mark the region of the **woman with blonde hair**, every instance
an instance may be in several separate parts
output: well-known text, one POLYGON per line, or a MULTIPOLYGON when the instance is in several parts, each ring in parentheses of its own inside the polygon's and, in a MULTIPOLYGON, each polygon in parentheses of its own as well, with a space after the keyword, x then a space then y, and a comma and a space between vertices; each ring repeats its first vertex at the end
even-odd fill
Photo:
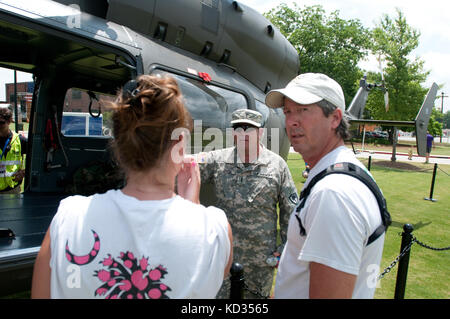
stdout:
POLYGON ((179 128, 191 129, 192 120, 182 101, 182 96, 175 79, 143 75, 125 85, 112 105, 114 109, 112 149, 116 158, 126 175, 126 187, 87 197, 81 196, 72 196, 62 200, 44 239, 35 264, 32 286, 32 298, 151 298, 214 298, 230 268, 232 257, 232 237, 230 227, 223 211, 214 207, 205 207, 199 204, 200 175, 198 165, 185 154, 185 135, 181 133, 176 140, 172 140, 172 133, 179 128), (174 193, 176 180, 178 194, 174 193))

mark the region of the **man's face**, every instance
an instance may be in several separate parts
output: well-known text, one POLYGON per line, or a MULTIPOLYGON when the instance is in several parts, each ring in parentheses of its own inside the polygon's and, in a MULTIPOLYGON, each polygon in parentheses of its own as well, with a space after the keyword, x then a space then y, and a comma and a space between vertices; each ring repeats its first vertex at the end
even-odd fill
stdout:
POLYGON ((0 134, 2 135, 4 135, 10 132, 9 131, 10 120, 5 119, 2 117, 0 117, 0 134))
POLYGON ((257 151, 257 147, 259 142, 260 129, 259 128, 249 124, 240 123, 233 126, 233 134, 235 141, 236 147, 241 150, 246 150, 246 153, 250 153, 252 154, 257 151))
POLYGON ((315 163, 328 152, 327 150, 331 142, 335 141, 336 137, 335 129, 339 125, 340 121, 336 116, 337 109, 328 117, 325 116, 321 108, 317 104, 303 105, 298 104, 285 97, 283 111, 285 115, 286 131, 291 144, 296 152, 300 153, 307 162, 315 163))

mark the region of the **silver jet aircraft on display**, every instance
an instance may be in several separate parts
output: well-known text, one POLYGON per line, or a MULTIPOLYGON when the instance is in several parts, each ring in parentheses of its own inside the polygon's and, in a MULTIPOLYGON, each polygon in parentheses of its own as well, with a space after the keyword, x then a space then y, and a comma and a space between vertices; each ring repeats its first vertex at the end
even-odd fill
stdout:
POLYGON ((355 124, 374 124, 382 126, 403 127, 415 127, 417 153, 420 156, 426 156, 426 141, 427 129, 435 99, 437 94, 438 87, 437 83, 433 83, 427 94, 421 107, 415 119, 410 121, 377 120, 367 119, 362 119, 363 111, 370 91, 376 88, 386 89, 380 84, 370 84, 366 82, 365 76, 360 82, 360 86, 350 105, 346 110, 346 116, 350 123, 355 124))

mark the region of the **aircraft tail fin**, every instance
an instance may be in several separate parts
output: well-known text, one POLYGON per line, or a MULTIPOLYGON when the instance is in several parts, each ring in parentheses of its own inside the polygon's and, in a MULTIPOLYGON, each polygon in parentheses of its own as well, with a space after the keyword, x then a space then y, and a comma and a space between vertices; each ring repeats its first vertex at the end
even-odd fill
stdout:
POLYGON ((426 156, 426 141, 427 129, 432 110, 437 93, 438 87, 437 83, 433 83, 427 94, 421 107, 416 117, 415 122, 416 129, 415 130, 416 134, 417 146, 417 151, 419 156, 426 156))
POLYGON ((356 94, 352 100, 347 110, 346 109, 347 116, 351 119, 358 119, 362 118, 363 113, 367 100, 370 89, 370 87, 367 83, 366 80, 366 76, 364 76, 360 81, 360 86, 356 94))

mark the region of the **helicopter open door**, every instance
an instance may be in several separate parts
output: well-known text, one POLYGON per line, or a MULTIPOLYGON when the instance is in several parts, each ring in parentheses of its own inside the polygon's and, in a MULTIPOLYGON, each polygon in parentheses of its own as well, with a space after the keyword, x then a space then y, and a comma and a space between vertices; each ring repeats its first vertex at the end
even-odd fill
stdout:
POLYGON ((65 135, 60 126, 65 123, 63 113, 76 111, 85 114, 89 117, 98 113, 98 104, 90 109, 92 100, 88 96, 113 96, 122 84, 140 73, 139 48, 129 40, 124 28, 106 24, 104 20, 83 14, 77 15, 81 22, 89 19, 89 25, 81 23, 79 28, 70 24, 74 15, 72 8, 53 2, 46 2, 46 8, 31 1, 26 4, 26 10, 13 1, 0 1, 0 40, 3 48, 0 52, 0 67, 32 73, 34 80, 34 90, 31 110, 29 116, 28 148, 26 162, 25 190, 51 192, 59 191, 63 188, 62 181, 72 174, 73 169, 93 160, 108 157, 107 150, 108 136, 94 136, 81 142, 80 137, 65 135))

